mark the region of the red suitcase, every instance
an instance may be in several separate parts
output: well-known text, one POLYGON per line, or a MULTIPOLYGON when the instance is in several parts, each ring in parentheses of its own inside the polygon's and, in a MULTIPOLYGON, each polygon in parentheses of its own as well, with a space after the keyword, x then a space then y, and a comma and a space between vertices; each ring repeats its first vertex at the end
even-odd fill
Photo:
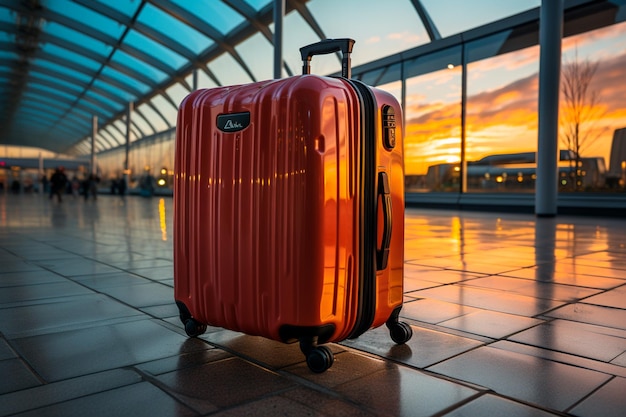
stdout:
POLYGON ((312 371, 322 372, 332 365, 333 356, 329 348, 317 345, 357 337, 368 329, 386 324, 395 343, 405 343, 411 336, 411 327, 398 320, 403 298, 404 180, 403 176, 401 107, 392 95, 350 79, 350 56, 353 39, 326 40, 301 49, 305 74, 284 79, 194 91, 182 101, 179 111, 176 134, 174 201, 174 263, 175 299, 188 336, 202 335, 207 324, 286 342, 298 341, 312 371), (341 51, 343 55, 343 77, 323 77, 309 74, 309 62, 314 55, 341 51))

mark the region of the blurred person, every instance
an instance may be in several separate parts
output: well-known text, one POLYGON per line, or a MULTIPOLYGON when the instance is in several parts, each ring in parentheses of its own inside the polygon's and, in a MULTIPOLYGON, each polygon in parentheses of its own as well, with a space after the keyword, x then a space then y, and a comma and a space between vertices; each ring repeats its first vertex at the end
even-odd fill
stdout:
POLYGON ((63 166, 57 168, 50 178, 51 191, 50 192, 50 200, 56 195, 59 202, 62 202, 62 196, 66 191, 68 180, 64 170, 63 166))
POLYGON ((73 196, 74 197, 78 197, 80 193, 81 184, 77 176, 75 176, 72 178, 71 187, 71 192, 73 196))
POLYGON ((97 189, 99 178, 97 175, 92 173, 88 177, 83 184, 83 188, 85 201, 87 201, 90 195, 91 195, 95 201, 97 198, 97 189))
POLYGON ((117 184, 119 195, 123 198, 124 198, 126 191, 127 186, 126 183, 124 176, 123 176, 118 180, 117 184))

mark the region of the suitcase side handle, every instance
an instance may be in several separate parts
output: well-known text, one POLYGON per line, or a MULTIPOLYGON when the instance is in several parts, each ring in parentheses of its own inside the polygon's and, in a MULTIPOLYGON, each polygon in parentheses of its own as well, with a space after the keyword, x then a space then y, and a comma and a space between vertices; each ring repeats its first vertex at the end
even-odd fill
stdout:
POLYGON ((392 209, 391 194, 387 172, 378 172, 378 195, 380 198, 382 208, 383 222, 382 240, 380 249, 376 248, 376 260, 377 270, 384 270, 387 266, 390 248, 392 232, 392 209))
POLYGON ((351 78, 351 60, 350 56, 355 40, 347 38, 341 38, 337 39, 326 39, 316 43, 305 46, 300 49, 301 56, 303 63, 303 74, 310 74, 310 63, 311 59, 314 55, 327 54, 340 51, 342 52, 342 77, 347 78, 351 78))

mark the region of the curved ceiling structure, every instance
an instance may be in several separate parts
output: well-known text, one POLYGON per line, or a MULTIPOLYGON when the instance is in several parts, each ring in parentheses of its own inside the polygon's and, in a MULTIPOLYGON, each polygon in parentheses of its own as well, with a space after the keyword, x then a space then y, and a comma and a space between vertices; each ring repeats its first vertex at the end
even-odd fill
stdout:
MULTIPOLYGON (((122 146, 125 140, 125 119, 128 109, 132 107, 131 130, 136 139, 174 128, 176 110, 182 96, 198 86, 224 85, 272 78, 274 0, 0 0, 0 144, 37 147, 59 153, 82 154, 90 152, 87 138, 91 137, 94 115, 97 121, 96 151, 122 146)), ((541 0, 525 0, 512 3, 493 0, 481 0, 483 11, 460 25, 447 22, 445 1, 425 0, 394 0, 390 2, 367 0, 285 0, 284 48, 297 53, 297 47, 328 37, 355 36, 363 47, 353 57, 353 64, 364 63, 538 6, 541 0), (350 17, 358 7, 359 18, 350 17)), ((298 57, 295 53, 284 58, 283 75, 288 76, 299 70, 298 57)))

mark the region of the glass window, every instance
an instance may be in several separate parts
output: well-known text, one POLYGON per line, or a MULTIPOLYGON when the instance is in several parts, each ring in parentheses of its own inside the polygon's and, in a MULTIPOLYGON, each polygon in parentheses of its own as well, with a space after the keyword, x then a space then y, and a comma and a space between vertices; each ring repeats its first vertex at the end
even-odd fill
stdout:
POLYGON ((535 155, 537 148, 537 118, 539 47, 535 46, 510 53, 496 56, 468 64, 468 76, 466 118, 466 150, 468 191, 534 191, 535 155))
MULTIPOLYGON (((372 86, 379 86, 385 84, 392 83, 396 81, 401 79, 401 69, 402 67, 400 63, 388 66, 372 71, 362 74, 357 75, 353 74, 353 76, 359 79, 365 83, 372 86)), ((397 96, 399 101, 401 96, 397 96)))
POLYGON ((442 37, 446 37, 498 20, 535 8, 540 6, 541 0, 520 0, 512 1, 490 0, 475 0, 471 1, 463 0, 421 0, 427 12, 430 16, 442 37))
POLYGON ((626 177, 626 137, 623 130, 626 125, 626 86, 623 81, 626 75, 626 24, 624 22, 563 39, 562 60, 559 138, 559 149, 572 156, 573 160, 560 162, 560 191, 567 192, 579 191, 624 190, 626 177), (566 89, 570 94, 566 95, 566 89))
POLYGON ((461 48, 457 47, 449 50, 442 51, 410 60, 405 63, 405 72, 408 76, 406 82, 405 117, 405 177, 407 192, 426 191, 459 191, 459 164, 461 157, 461 125, 462 67, 458 65, 461 61, 461 48))

